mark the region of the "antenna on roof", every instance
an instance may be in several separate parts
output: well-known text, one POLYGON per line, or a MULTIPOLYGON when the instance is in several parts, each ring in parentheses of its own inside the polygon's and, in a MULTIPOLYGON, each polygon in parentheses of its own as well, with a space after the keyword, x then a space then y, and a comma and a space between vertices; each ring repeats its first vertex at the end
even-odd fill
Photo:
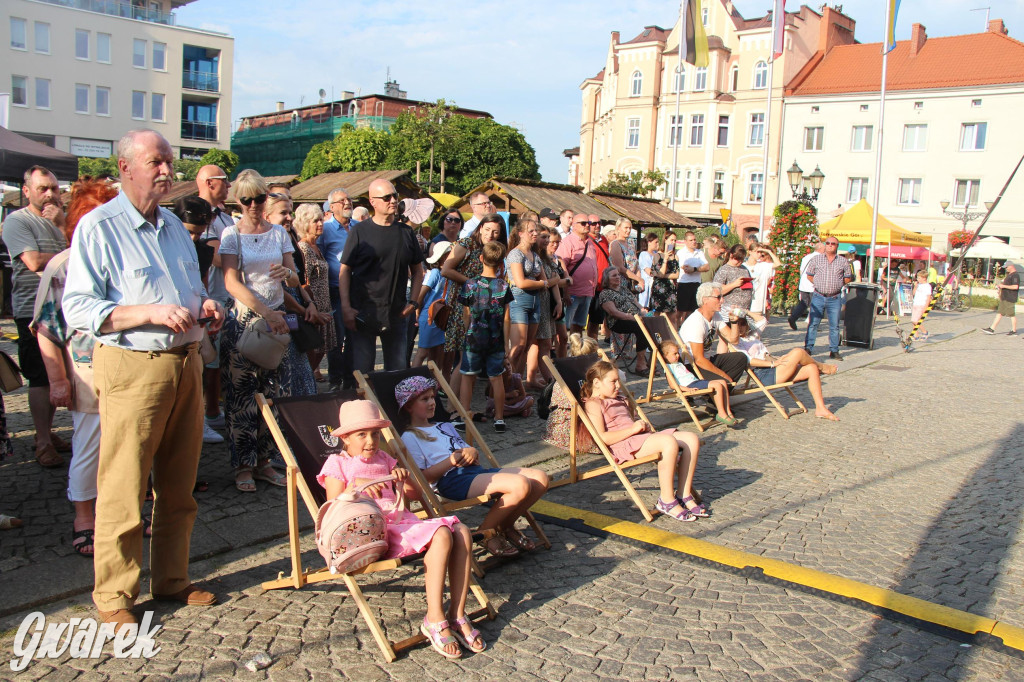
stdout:
POLYGON ((969 10, 973 12, 981 11, 985 11, 985 23, 984 30, 988 31, 988 24, 990 15, 990 11, 991 7, 979 7, 981 8, 976 8, 969 10))

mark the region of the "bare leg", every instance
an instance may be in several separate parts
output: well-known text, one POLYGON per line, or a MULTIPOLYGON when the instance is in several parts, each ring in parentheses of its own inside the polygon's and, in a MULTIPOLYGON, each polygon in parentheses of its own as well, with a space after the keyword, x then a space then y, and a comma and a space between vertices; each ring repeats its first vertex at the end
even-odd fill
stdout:
POLYGON ((449 620, 465 616, 470 569, 471 534, 469 528, 460 522, 452 530, 451 534, 453 543, 448 563, 448 572, 451 600, 449 605, 448 616, 449 620))
POLYGON ((523 374, 526 363, 526 355, 528 343, 528 330, 530 325, 524 324, 512 324, 510 340, 511 348, 508 358, 513 371, 523 374))
POLYGON ((495 421, 503 421, 504 417, 505 403, 505 391, 503 379, 501 375, 489 379, 492 392, 492 396, 495 406, 495 421))
MULTIPOLYGON (((95 499, 83 501, 74 501, 73 504, 75 512, 75 517, 73 523, 73 527, 74 531, 88 530, 95 528, 95 499)), ((92 541, 79 544, 92 545, 92 541)))
POLYGON ((551 378, 546 367, 541 363, 541 358, 545 355, 549 355, 551 348, 551 339, 546 339, 542 340, 538 340, 528 348, 527 359, 526 384, 536 387, 541 387, 537 380, 538 372, 546 383, 551 382, 551 378))
POLYGON ((473 391, 476 375, 468 375, 460 373, 461 381, 458 398, 465 410, 472 416, 472 405, 473 391))
POLYGON ((37 449, 41 445, 52 444, 51 431, 55 408, 51 405, 49 395, 49 386, 36 386, 29 388, 29 406, 32 419, 36 432, 35 440, 37 449))
POLYGON ((815 416, 832 420, 839 421, 839 419, 825 406, 823 397, 820 373, 816 365, 809 365, 801 368, 793 379, 797 381, 806 380, 808 389, 811 394, 815 404, 815 416))
POLYGON ((714 389, 713 401, 719 414, 723 414, 730 418, 734 417, 729 406, 724 381, 715 380, 711 382, 710 387, 714 389))
MULTIPOLYGON (((997 313, 992 323, 989 328, 995 330, 1002 318, 1001 314, 997 313)), ((1014 320, 1015 323, 1015 317, 1014 320)))
MULTIPOLYGON (((637 459, 650 454, 660 453, 661 457, 658 463, 658 478, 661 501, 667 504, 673 500, 676 492, 675 477, 679 452, 679 444, 675 438, 668 434, 659 433, 652 435, 646 439, 640 449, 636 454, 637 459)), ((675 505, 670 511, 677 514, 676 508, 680 505, 675 505)))
POLYGON ((556 323, 555 327, 556 331, 556 341, 555 346, 556 352, 556 356, 560 358, 567 356, 567 345, 568 333, 565 324, 561 323, 556 323))
MULTIPOLYGON (((436 531, 424 556, 424 565, 426 570, 425 583, 427 602, 427 620, 431 623, 438 623, 445 619, 443 602, 445 579, 452 552, 453 542, 452 533, 446 526, 436 531)), ((444 647, 449 654, 457 654, 460 648, 455 641, 444 647)), ((441 636, 451 636, 451 629, 447 628, 441 631, 441 636)), ((463 594, 463 608, 465 598, 463 594)), ((453 601, 455 596, 453 590, 453 601)))
POLYGON ((424 363, 428 356, 429 350, 427 349, 417 347, 415 354, 410 365, 412 367, 419 367, 424 363))
MULTIPOLYGON (((678 482, 676 493, 680 499, 694 496, 693 481, 699 453, 700 443, 699 437, 695 433, 678 431, 673 435, 679 446, 678 482)), ((698 503, 694 502, 692 507, 687 506, 688 510, 696 507, 698 503)))
POLYGON ((491 508, 479 526, 479 530, 487 530, 492 528, 503 529, 518 516, 517 511, 525 500, 529 497, 531 490, 529 479, 516 473, 509 473, 510 470, 502 470, 501 472, 488 474, 480 474, 475 477, 469 489, 469 497, 500 494, 499 498, 493 502, 491 508))

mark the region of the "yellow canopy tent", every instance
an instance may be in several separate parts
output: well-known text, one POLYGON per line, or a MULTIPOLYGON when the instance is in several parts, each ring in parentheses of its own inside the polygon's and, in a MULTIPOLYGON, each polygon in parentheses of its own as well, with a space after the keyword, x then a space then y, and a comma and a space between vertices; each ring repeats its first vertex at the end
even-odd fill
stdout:
MULTIPOLYGON (((819 226, 819 231, 822 238, 829 236, 836 237, 842 242, 857 244, 871 244, 872 207, 865 199, 861 199, 858 203, 838 217, 819 226)), ((932 244, 932 237, 897 226, 879 213, 877 228, 876 245, 907 246, 921 246, 930 248, 932 244)))

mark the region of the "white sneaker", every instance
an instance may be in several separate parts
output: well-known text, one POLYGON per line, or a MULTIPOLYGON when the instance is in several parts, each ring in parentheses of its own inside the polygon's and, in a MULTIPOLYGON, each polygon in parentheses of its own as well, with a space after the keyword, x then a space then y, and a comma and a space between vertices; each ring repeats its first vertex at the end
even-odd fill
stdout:
POLYGON ((215 444, 224 442, 224 437, 212 429, 208 422, 204 423, 203 438, 203 442, 215 444))
POLYGON ((220 412, 217 417, 212 418, 208 417, 204 417, 206 427, 214 429, 224 429, 226 425, 225 422, 225 416, 223 412, 220 412))

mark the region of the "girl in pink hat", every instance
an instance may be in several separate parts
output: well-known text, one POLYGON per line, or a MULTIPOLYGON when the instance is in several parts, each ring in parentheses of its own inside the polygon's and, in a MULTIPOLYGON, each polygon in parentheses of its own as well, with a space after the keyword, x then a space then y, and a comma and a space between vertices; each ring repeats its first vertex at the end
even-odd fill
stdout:
MULTIPOLYGON (((448 659, 462 657, 461 645, 476 653, 486 650, 486 643, 467 617, 465 610, 469 583, 471 538, 469 529, 454 516, 421 519, 403 507, 384 512, 387 523, 388 558, 404 557, 426 550, 424 557, 427 604, 427 613, 420 628, 435 650, 448 659), (446 573, 450 579, 451 600, 446 618, 443 605, 446 573)), ((368 481, 392 475, 398 484, 405 485, 410 473, 397 465, 397 461, 379 447, 381 430, 391 425, 370 401, 358 400, 344 403, 339 410, 339 427, 330 433, 342 440, 345 449, 340 453, 329 456, 316 480, 326 489, 327 499, 333 499, 347 490, 368 481)), ((382 509, 395 505, 396 497, 389 483, 380 483, 365 489, 364 493, 383 502, 382 509)), ((415 491, 407 485, 407 494, 414 495, 415 491)))

